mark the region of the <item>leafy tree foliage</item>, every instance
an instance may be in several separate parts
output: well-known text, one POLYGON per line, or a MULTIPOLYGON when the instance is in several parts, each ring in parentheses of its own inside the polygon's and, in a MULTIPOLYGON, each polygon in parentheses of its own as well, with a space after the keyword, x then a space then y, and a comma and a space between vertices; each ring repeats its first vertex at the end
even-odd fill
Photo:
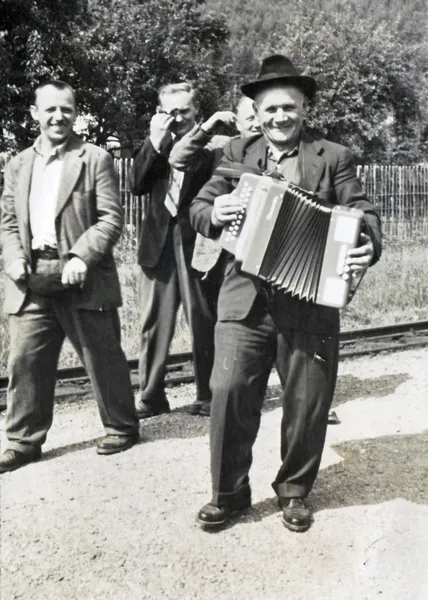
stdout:
MULTIPOLYGON (((256 74, 262 57, 268 54, 279 52, 289 55, 300 68, 315 77, 319 84, 319 92, 310 116, 310 126, 330 139, 350 146, 361 161, 412 162, 426 156, 428 136, 428 112, 426 100, 428 85, 427 5, 425 0, 411 0, 403 4, 400 0, 384 0, 374 3, 369 0, 286 0, 279 3, 275 0, 267 0, 263 3, 253 0, 232 0, 228 3, 226 16, 231 29, 230 45, 235 88, 256 74)), ((208 0, 206 8, 216 11, 225 10, 223 0, 208 0)))
POLYGON ((80 9, 79 0, 2 0, 0 6, 0 150, 7 150, 25 145, 32 134, 32 124, 28 114, 28 107, 32 103, 34 84, 51 77, 60 78, 66 77, 67 65, 70 61, 69 50, 63 39, 69 34, 69 22, 80 9))
POLYGON ((97 0, 89 3, 87 13, 74 26, 75 70, 75 84, 81 91, 81 99, 85 110, 96 117, 96 121, 90 128, 90 136, 101 142, 111 133, 119 135, 122 142, 127 141, 136 145, 141 142, 147 130, 148 123, 157 101, 157 91, 163 84, 187 80, 193 82, 200 92, 200 98, 203 112, 215 110, 220 96, 227 87, 227 67, 222 50, 227 40, 228 32, 222 19, 209 16, 200 17, 199 3, 192 0, 158 0, 154 1, 136 0, 97 0))
POLYGON ((156 104, 157 89, 164 83, 185 80, 194 82, 201 91, 201 107, 203 112, 215 110, 221 94, 227 87, 227 59, 223 51, 229 33, 222 18, 200 14, 200 0, 46 0, 3 0, 1 22, 6 24, 6 29, 0 32, 0 100, 0 115, 2 130, 0 149, 25 147, 35 135, 28 113, 34 87, 41 81, 52 78, 60 78, 70 83, 76 90, 81 111, 91 116, 88 127, 89 138, 101 144, 111 133, 118 134, 122 143, 139 144, 145 135, 149 119, 156 104))

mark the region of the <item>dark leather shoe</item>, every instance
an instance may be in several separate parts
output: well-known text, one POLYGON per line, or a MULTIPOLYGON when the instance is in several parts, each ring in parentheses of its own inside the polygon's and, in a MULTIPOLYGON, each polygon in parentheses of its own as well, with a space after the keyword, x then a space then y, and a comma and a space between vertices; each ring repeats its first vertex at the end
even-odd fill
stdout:
POLYGON ((188 414, 206 416, 210 416, 211 400, 196 400, 189 406, 188 410, 188 414))
POLYGON ((29 463, 34 462, 40 459, 41 455, 41 448, 35 448, 30 451, 25 453, 10 449, 6 450, 0 457, 0 473, 4 473, 15 470, 29 463))
POLYGON ((203 528, 212 529, 218 528, 226 524, 230 516, 233 512, 242 511, 249 508, 251 505, 251 490, 249 485, 243 488, 240 494, 231 499, 228 505, 224 505, 218 506, 211 502, 203 506, 200 510, 197 516, 197 521, 203 528))
POLYGON ((302 532, 308 530, 312 522, 312 511, 306 504, 304 498, 280 498, 279 503, 282 510, 282 522, 287 529, 296 532, 302 532))
POLYGON ((145 403, 147 402, 139 401, 136 406, 137 417, 140 419, 144 419, 149 418, 163 414, 171 413, 170 404, 166 401, 161 403, 151 404, 145 403))
POLYGON ((201 508, 197 516, 197 520, 200 525, 205 528, 216 528, 220 527, 226 523, 228 519, 230 513, 230 509, 225 506, 217 506, 211 503, 208 503, 201 508))
POLYGON ((200 411, 203 401, 199 400, 197 400, 192 403, 192 404, 189 405, 187 412, 191 415, 198 415, 200 411))
POLYGON ((109 455, 117 453, 122 452, 130 448, 134 445, 139 441, 139 433, 132 435, 106 435, 97 445, 96 453, 102 455, 109 455))
POLYGON ((328 414, 328 424, 340 424, 341 422, 337 415, 337 414, 334 410, 330 410, 328 414))
POLYGON ((205 401, 203 402, 202 403, 199 411, 199 415, 201 416, 208 417, 210 416, 211 405, 211 401, 205 401))

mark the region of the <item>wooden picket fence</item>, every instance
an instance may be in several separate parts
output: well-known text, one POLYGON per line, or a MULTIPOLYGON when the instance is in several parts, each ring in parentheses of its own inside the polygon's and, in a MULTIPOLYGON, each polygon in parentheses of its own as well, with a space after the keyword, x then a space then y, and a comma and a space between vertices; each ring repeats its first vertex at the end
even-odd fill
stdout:
MULTIPOLYGON (((370 165, 357 167, 357 173, 367 196, 377 209, 381 216, 385 238, 392 241, 419 241, 428 240, 428 164, 407 166, 388 166, 370 165)), ((139 237, 141 220, 143 215, 146 198, 132 195, 129 189, 127 173, 132 163, 132 159, 127 158, 115 159, 116 168, 119 173, 121 196, 125 212, 127 239, 133 245, 137 243, 139 237)))

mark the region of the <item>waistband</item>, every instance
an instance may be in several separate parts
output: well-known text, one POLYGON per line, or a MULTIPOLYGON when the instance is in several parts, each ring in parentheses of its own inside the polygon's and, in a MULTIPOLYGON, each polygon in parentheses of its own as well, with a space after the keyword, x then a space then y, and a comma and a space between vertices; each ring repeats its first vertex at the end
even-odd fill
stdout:
POLYGON ((53 247, 46 246, 42 249, 36 249, 32 250, 32 256, 34 259, 53 260, 58 260, 59 256, 57 248, 53 247))

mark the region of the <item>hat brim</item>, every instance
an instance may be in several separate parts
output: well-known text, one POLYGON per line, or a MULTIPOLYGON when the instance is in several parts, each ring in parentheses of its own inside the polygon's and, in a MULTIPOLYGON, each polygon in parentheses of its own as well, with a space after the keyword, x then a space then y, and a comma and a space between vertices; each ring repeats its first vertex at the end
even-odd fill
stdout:
POLYGON ((258 92, 278 82, 284 82, 288 84, 295 85, 302 90, 302 91, 308 99, 312 99, 316 93, 317 87, 316 81, 312 77, 303 75, 289 76, 272 75, 241 86, 241 90, 243 94, 252 99, 254 99, 258 92))

